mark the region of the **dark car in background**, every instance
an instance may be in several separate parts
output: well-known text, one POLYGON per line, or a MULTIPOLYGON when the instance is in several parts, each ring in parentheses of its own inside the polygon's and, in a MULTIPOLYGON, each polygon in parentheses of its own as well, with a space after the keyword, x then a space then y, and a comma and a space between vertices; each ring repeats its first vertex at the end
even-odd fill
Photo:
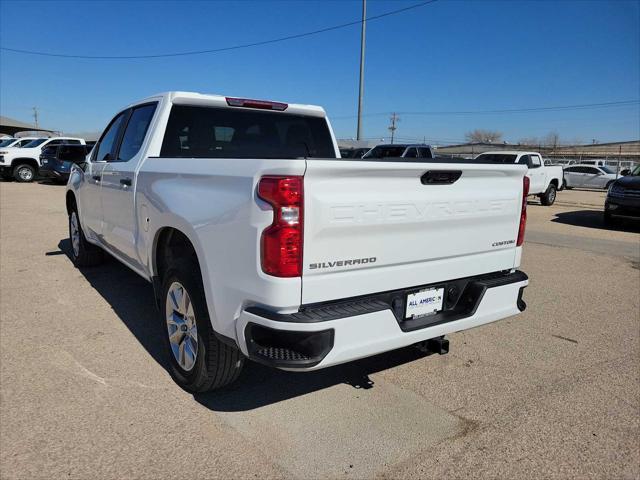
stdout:
POLYGON ((405 158, 434 158, 432 147, 424 144, 383 144, 375 147, 368 151, 363 157, 363 159, 405 158))
POLYGON ((631 217, 640 218, 640 165, 636 165, 629 174, 618 179, 609 186, 605 202, 604 217, 605 224, 611 225, 618 217, 631 217))
POLYGON ((91 148, 89 145, 68 144, 62 144, 45 148, 40 156, 40 162, 39 175, 46 178, 49 178, 61 183, 66 183, 69 177, 71 166, 75 163, 81 163, 85 159, 91 148))
POLYGON ((341 148, 340 150, 341 158, 362 158, 364 154, 365 154, 371 149, 367 147, 365 148, 341 148))

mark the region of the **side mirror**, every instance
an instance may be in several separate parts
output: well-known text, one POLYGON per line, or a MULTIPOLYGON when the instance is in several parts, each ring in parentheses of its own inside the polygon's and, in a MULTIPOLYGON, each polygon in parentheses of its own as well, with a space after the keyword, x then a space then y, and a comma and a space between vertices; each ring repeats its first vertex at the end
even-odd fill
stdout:
POLYGON ((65 161, 77 164, 81 164, 86 163, 87 150, 84 145, 73 145, 69 146, 63 146, 59 147, 57 154, 57 158, 61 161, 65 161))
POLYGON ((624 170, 620 171, 620 175, 622 176, 626 176, 630 174, 630 169, 622 169, 624 170))

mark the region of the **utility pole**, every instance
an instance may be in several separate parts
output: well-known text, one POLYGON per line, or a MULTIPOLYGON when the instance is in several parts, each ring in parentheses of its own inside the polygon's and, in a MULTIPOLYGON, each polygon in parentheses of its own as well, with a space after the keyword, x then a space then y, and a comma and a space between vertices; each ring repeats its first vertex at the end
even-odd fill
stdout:
POLYGON ((366 35, 366 0, 362 0, 362 12, 361 35, 360 67, 359 88, 358 106, 357 127, 357 140, 360 141, 362 137, 362 106, 363 100, 364 78, 365 45, 366 35))
POLYGON ((34 114, 33 112, 34 122, 37 129, 39 127, 38 120, 38 111, 36 106, 32 107, 34 114))
POLYGON ((394 112, 390 118, 391 122, 391 124, 388 128, 391 132, 391 144, 395 143, 394 142, 394 138, 395 130, 397 130, 397 128, 396 123, 400 121, 400 120, 396 113, 394 112))

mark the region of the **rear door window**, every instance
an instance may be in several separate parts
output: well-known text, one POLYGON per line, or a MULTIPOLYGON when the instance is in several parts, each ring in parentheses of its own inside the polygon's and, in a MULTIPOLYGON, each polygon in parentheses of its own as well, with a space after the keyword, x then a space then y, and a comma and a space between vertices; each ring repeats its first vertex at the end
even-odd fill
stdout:
POLYGON ((406 158, 417 158, 417 152, 416 148, 409 148, 404 156, 406 158))
POLYGON ((326 158, 337 158, 327 123, 324 118, 278 112, 241 108, 227 108, 173 105, 161 149, 161 157, 186 158, 301 158, 309 157, 326 158))
POLYGON ((141 147, 154 114, 157 103, 135 107, 125 129, 117 158, 118 161, 128 161, 137 154, 141 147))
POLYGON ((423 147, 419 148, 418 149, 419 157, 424 158, 433 158, 431 152, 432 151, 428 148, 423 147))

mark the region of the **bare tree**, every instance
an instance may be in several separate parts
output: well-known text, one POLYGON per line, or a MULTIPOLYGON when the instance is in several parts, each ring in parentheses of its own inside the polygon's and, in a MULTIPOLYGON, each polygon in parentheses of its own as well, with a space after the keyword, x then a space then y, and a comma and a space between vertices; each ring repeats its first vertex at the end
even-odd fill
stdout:
POLYGON ((545 137, 544 141, 544 145, 553 149, 554 150, 557 148, 560 143, 560 137, 558 133, 552 131, 545 137))
POLYGON ((517 142, 521 145, 530 146, 540 145, 540 140, 536 137, 526 137, 521 139, 517 142))
POLYGON ((484 130, 480 129, 476 129, 466 133, 465 136, 466 140, 471 143, 495 143, 501 141, 502 137, 502 133, 497 131, 484 130))

